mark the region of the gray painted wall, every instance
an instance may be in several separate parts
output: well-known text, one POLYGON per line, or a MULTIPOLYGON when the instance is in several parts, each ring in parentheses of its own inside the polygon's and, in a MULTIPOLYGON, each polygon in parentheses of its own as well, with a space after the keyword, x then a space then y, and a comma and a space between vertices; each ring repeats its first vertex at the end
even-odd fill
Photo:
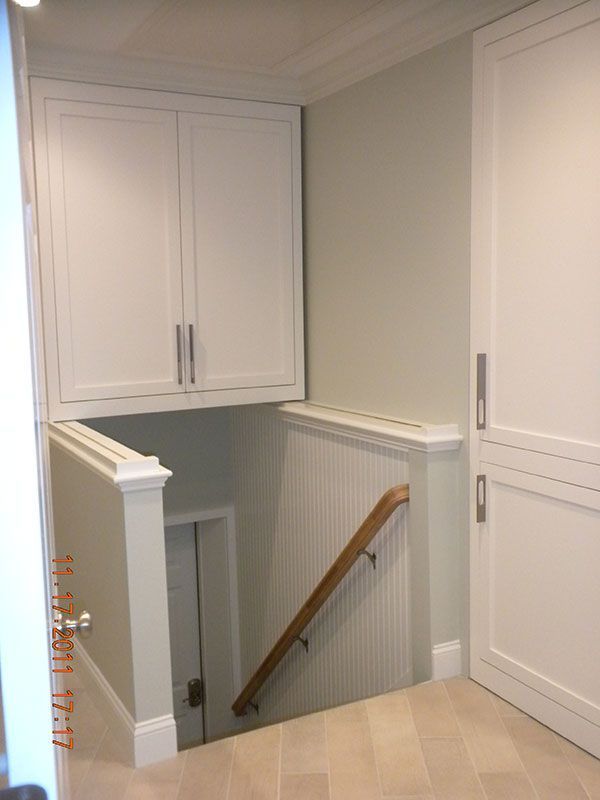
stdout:
POLYGON ((172 470, 173 476, 167 481, 163 493, 165 515, 180 514, 199 509, 223 507, 231 503, 233 495, 230 443, 230 410, 226 408, 198 410, 124 416, 85 420, 85 424, 105 435, 145 455, 156 455, 162 465, 172 470))
MULTIPOLYGON (((439 423, 458 422, 465 438, 468 433, 470 214, 470 163, 472 36, 467 33, 306 107, 304 118, 304 200, 308 397, 313 401, 372 413, 439 423)), ((465 440, 456 468, 458 516, 439 528, 439 547, 455 590, 449 599, 447 587, 437 600, 440 610, 437 642, 461 637, 466 644, 467 528, 467 444, 465 440)))

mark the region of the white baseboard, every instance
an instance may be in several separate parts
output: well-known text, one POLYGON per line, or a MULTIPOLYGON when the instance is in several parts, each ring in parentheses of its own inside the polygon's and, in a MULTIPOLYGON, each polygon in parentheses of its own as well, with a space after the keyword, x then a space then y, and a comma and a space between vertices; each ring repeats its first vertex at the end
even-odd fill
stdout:
POLYGON ((458 640, 448 642, 439 644, 434 646, 432 650, 432 680, 441 680, 457 676, 462 674, 461 642, 458 640))
POLYGON ((135 724, 134 737, 134 767, 141 767, 170 758, 174 758, 177 754, 177 741, 175 721, 172 713, 135 724))
POLYGON ((76 650, 78 661, 78 676, 90 696, 91 700, 115 738, 126 760, 135 767, 142 767, 166 759, 175 757, 177 753, 176 728, 174 717, 170 714, 136 723, 132 716, 81 643, 77 641, 76 650))

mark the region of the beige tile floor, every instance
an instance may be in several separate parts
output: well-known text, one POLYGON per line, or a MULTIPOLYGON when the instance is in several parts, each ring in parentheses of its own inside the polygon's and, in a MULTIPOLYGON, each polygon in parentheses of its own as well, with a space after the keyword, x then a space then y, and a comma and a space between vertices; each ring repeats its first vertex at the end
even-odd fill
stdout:
POLYGON ((600 762, 468 679, 460 678, 420 685, 265 728, 179 753, 177 758, 153 766, 135 770, 121 763, 116 745, 84 693, 80 698, 81 719, 86 719, 86 729, 79 734, 77 749, 68 754, 72 800, 383 800, 600 800, 600 762))

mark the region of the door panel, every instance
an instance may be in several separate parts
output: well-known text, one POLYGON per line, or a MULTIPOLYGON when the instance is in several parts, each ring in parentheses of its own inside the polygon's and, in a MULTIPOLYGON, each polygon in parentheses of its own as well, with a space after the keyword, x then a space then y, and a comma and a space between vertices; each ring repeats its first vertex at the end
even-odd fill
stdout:
POLYGON ((600 290, 598 209, 600 205, 600 158, 596 156, 600 126, 600 19, 582 28, 548 39, 556 24, 542 26, 520 42, 502 46, 495 55, 494 132, 490 139, 498 169, 493 190, 495 229, 493 268, 495 280, 492 301, 492 426, 600 446, 600 290))
POLYGON ((179 749, 204 742, 203 704, 191 708, 188 700, 188 680, 202 677, 201 667, 196 546, 195 524, 189 524, 170 526, 165 529, 169 618, 173 690, 173 703, 179 749))
POLYGON ((484 349, 490 356, 489 404, 491 425, 486 438, 515 446, 522 432, 524 447, 574 458, 600 461, 600 369, 600 272, 598 265, 600 238, 597 210, 600 205, 600 160, 597 146, 600 130, 600 23, 594 3, 587 3, 485 48, 483 161, 490 173, 483 182, 484 203, 489 217, 480 265, 491 272, 484 306, 489 310, 489 342, 484 349))
MULTIPOLYGON (((182 247, 184 271, 186 325, 194 324, 195 383, 188 375, 188 390, 204 391, 293 384, 295 380, 294 347, 294 253, 292 205, 292 124, 288 121, 205 114, 181 113, 179 117, 182 211, 182 247)), ((190 346, 190 331, 186 326, 186 347, 190 346)))
POLYGON ((56 313, 58 354, 49 353, 49 362, 58 357, 60 396, 62 402, 180 392, 185 387, 178 383, 176 325, 182 323, 182 304, 176 116, 174 112, 70 101, 46 99, 47 147, 51 211, 54 296, 50 293, 46 276, 46 315, 56 313))
POLYGON ((514 675, 531 687, 572 708, 589 720, 600 725, 600 683, 597 676, 600 659, 600 616, 589 611, 600 607, 600 583, 597 578, 597 566, 600 562, 600 492, 481 462, 487 478, 487 522, 480 526, 482 573, 484 577, 480 609, 480 639, 487 644, 480 656, 490 664, 514 675))
POLYGON ((600 584, 597 577, 600 547, 600 290, 598 210, 600 203, 600 4, 595 0, 578 4, 560 1, 537 3, 475 34, 474 69, 472 279, 472 365, 478 353, 488 353, 487 401, 488 427, 476 430, 476 376, 473 370, 471 441, 472 512, 471 521, 471 674, 475 679, 600 757, 600 685, 598 681, 600 584), (485 521, 476 523, 476 476, 486 475, 485 521))

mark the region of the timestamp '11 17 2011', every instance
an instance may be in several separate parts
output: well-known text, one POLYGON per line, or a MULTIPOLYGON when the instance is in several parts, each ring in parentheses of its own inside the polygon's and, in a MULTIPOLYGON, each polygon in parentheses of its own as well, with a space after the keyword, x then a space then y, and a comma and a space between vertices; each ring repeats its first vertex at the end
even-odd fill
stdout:
MULTIPOLYGON (((55 613, 73 615, 74 595, 69 591, 60 590, 60 582, 66 576, 72 576, 74 572, 71 566, 59 566, 73 563, 72 555, 68 554, 63 558, 55 558, 51 560, 55 567, 52 571, 54 589, 57 593, 52 595, 53 603, 51 609, 54 622, 59 624, 52 627, 52 651, 51 656, 53 673, 73 673, 73 655, 70 651, 74 648, 73 636, 74 630, 66 628, 61 624, 61 617, 54 618, 55 613)), ((74 712, 74 699, 69 699, 66 704, 57 702, 52 702, 52 710, 62 716, 54 716, 53 736, 69 736, 67 743, 56 738, 52 740, 53 744, 68 749, 73 749, 73 738, 74 730, 67 724, 74 712)), ((56 692, 52 694, 53 699, 58 698, 62 700, 75 697, 72 690, 65 688, 63 692, 56 692)))

